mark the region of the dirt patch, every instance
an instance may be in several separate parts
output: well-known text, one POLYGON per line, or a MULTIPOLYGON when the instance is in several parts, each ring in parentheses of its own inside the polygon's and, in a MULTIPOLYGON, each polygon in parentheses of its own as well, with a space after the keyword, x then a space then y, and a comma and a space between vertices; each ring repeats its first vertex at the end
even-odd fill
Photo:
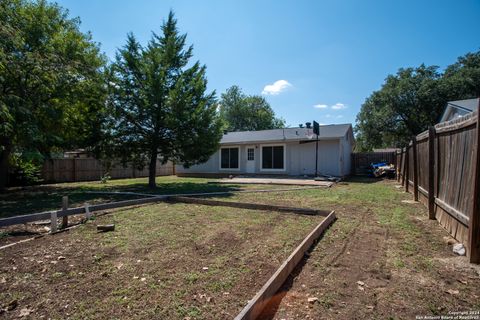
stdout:
POLYGON ((28 309, 32 318, 132 318, 149 319, 153 317, 165 319, 232 319, 271 275, 281 262, 318 222, 318 218, 268 212, 198 206, 162 203, 113 213, 64 233, 44 237, 0 251, 0 305, 3 310, 3 317, 15 318, 28 309), (95 223, 116 223, 116 232, 96 233, 95 223))
POLYGON ((338 219, 290 280, 285 284, 276 301, 272 302, 264 316, 265 319, 414 319, 418 315, 445 315, 449 312, 480 310, 480 280, 478 268, 465 263, 466 258, 454 256, 449 245, 442 240, 447 233, 436 222, 423 218, 428 216, 422 205, 402 204, 409 196, 395 189, 390 182, 382 182, 384 188, 390 188, 395 191, 378 198, 377 204, 369 206, 355 206, 343 205, 336 208, 338 219))

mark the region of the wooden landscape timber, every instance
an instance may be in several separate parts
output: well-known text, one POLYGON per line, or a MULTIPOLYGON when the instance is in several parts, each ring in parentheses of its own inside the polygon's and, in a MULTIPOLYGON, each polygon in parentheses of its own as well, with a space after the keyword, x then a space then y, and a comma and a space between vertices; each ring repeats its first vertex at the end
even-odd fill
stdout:
POLYGON ((314 229, 291 254, 282 264, 265 284, 234 319, 237 320, 253 320, 257 319, 264 309, 269 303, 271 299, 281 287, 298 264, 303 258, 305 254, 312 246, 326 229, 334 222, 336 218, 334 210, 320 223, 314 229))
MULTIPOLYGON (((22 224, 36 221, 49 219, 53 222, 56 218, 52 218, 52 214, 59 218, 65 216, 81 214, 91 213, 92 212, 131 206, 148 204, 161 201, 165 201, 169 197, 179 196, 184 197, 203 197, 228 195, 237 193, 282 192, 322 188, 318 186, 306 186, 302 187, 279 189, 247 190, 195 193, 190 193, 167 195, 160 195, 135 193, 135 195, 141 196, 145 196, 145 198, 126 200, 94 205, 85 204, 87 205, 80 207, 56 210, 4 218, 0 218, 0 227, 4 227, 18 224, 22 224)), ((112 194, 123 194, 120 192, 110 192, 112 194)), ((133 195, 129 192, 125 192, 124 195, 133 195)), ((102 194, 107 194, 108 192, 98 192, 102 194)))
POLYGON ((176 196, 167 197, 167 201, 174 202, 187 203, 191 203, 205 205, 218 206, 222 206, 238 208, 256 210, 271 211, 288 212, 307 215, 315 215, 326 216, 330 213, 329 211, 313 209, 305 208, 291 207, 272 205, 252 203, 247 203, 227 201, 214 200, 197 198, 176 196))
POLYGON ((400 169, 400 174, 405 187, 405 191, 413 193, 415 199, 427 206, 429 219, 435 219, 456 239, 465 245, 470 262, 480 263, 480 167, 480 125, 478 112, 473 112, 457 119, 439 124, 413 138, 411 143, 403 150, 397 153, 397 158, 405 158, 405 164, 400 169))

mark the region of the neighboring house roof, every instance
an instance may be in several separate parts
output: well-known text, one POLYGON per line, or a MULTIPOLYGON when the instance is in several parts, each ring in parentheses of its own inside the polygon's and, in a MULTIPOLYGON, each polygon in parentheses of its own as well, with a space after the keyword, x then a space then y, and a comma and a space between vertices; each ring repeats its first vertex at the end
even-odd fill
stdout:
MULTIPOLYGON (((262 130, 256 131, 249 131, 229 132, 223 135, 220 144, 237 144, 257 142, 289 141, 310 140, 314 138, 308 138, 308 134, 312 134, 313 129, 301 128, 287 128, 283 129, 262 130)), ((345 136, 352 128, 351 124, 337 124, 333 125, 324 125, 320 126, 320 132, 319 139, 323 140, 338 139, 345 136)))
POLYGON ((474 111, 478 110, 479 97, 475 99, 457 100, 448 102, 440 121, 441 122, 447 121, 474 111))

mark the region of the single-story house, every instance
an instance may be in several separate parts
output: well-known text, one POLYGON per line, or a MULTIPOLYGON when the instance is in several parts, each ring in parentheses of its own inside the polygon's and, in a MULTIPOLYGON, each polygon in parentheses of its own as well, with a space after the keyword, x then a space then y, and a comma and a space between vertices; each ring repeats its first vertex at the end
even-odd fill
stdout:
MULTIPOLYGON (((185 176, 237 175, 241 174, 250 175, 260 174, 291 175, 297 176, 304 175, 315 175, 315 169, 316 135, 313 134, 313 129, 304 127, 254 131, 230 132, 224 134, 221 140, 219 150, 211 156, 207 162, 186 168, 181 165, 176 166, 176 175, 185 176)), ((318 146, 318 173, 326 175, 339 176, 349 175, 351 171, 351 155, 354 143, 354 138, 351 124, 338 124, 334 125, 321 125, 318 146)))
POLYGON ((478 110, 479 98, 474 99, 470 99, 453 101, 448 102, 443 114, 439 122, 443 122, 447 121, 452 120, 478 110))

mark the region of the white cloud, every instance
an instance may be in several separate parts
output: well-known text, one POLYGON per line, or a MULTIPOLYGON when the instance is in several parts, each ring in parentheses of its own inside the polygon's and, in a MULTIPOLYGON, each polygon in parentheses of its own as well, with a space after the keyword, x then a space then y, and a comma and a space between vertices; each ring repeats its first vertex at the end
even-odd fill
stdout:
POLYGON ((339 118, 343 118, 343 115, 337 115, 336 118, 341 119, 339 118))
MULTIPOLYGON (((335 104, 330 106, 331 109, 334 110, 340 110, 345 109, 348 107, 344 104, 339 102, 335 104)), ((319 104, 312 106, 317 109, 328 109, 330 107, 327 104, 319 104)))
POLYGON ((336 103, 336 104, 331 106, 331 109, 335 110, 339 110, 347 108, 346 107, 346 105, 342 103, 336 103))
POLYGON ((288 81, 284 80, 278 80, 271 84, 265 86, 262 92, 262 94, 267 95, 277 95, 286 89, 292 86, 288 81))

